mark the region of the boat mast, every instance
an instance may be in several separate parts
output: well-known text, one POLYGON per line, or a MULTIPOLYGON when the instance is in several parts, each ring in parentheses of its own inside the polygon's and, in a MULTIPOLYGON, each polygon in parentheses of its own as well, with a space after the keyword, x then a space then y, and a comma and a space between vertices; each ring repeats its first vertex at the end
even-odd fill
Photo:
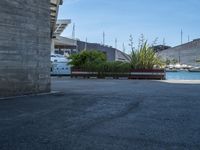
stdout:
MULTIPOLYGON (((183 30, 181 28, 181 46, 183 43, 183 30)), ((181 51, 179 48, 179 55, 178 53, 179 57, 179 64, 181 64, 181 55, 180 57, 181 53, 180 51, 181 51)))
POLYGON ((115 49, 117 49, 118 41, 116 37, 115 40, 115 49))
POLYGON ((103 32, 103 45, 105 45, 105 32, 103 32))

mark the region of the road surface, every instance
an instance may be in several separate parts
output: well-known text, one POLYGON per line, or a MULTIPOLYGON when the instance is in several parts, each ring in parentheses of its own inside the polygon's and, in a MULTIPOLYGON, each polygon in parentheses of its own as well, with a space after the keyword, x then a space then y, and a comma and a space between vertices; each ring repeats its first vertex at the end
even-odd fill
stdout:
POLYGON ((0 100, 0 150, 138 150, 192 150, 200 150, 200 81, 172 81, 168 82, 152 81, 112 80, 100 80, 92 79, 88 80, 76 79, 54 79, 52 81, 52 90, 61 92, 50 95, 22 97, 6 100, 0 100))

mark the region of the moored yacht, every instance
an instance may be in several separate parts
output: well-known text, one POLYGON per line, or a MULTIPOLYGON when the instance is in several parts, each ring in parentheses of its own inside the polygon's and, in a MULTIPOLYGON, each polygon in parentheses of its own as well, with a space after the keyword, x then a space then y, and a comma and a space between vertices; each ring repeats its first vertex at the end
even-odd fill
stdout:
POLYGON ((54 76, 67 76, 71 74, 71 68, 69 64, 68 65, 69 61, 70 60, 65 57, 65 56, 58 54, 51 54, 51 75, 54 76))
POLYGON ((188 70, 190 72, 200 72, 200 67, 195 67, 188 70))

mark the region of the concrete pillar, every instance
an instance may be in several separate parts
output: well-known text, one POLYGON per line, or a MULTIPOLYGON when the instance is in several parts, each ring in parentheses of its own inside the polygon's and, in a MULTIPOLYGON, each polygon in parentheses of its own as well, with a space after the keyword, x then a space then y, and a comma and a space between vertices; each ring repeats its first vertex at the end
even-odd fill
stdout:
POLYGON ((12 96, 28 94, 50 92, 50 50, 51 46, 50 29, 50 0, 0 0, 0 65, 0 97, 12 96))
POLYGON ((51 53, 54 54, 55 52, 55 44, 54 39, 52 39, 51 44, 51 53))

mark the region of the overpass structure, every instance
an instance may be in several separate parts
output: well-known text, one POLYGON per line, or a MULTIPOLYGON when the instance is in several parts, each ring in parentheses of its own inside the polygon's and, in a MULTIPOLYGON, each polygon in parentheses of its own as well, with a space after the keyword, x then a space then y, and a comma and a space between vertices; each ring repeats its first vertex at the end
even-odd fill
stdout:
POLYGON ((64 19, 62 20, 57 20, 56 25, 55 24, 56 28, 55 26, 54 36, 59 36, 63 33, 66 28, 71 22, 71 20, 69 19, 64 19))
POLYGON ((1 0, 0 3, 0 67, 0 97, 5 97, 23 95, 50 92, 50 54, 51 42, 53 35, 55 31, 58 11, 59 5, 62 5, 62 0, 1 0))
POLYGON ((51 19, 50 17, 51 21, 50 19, 51 25, 51 35, 53 36, 54 33, 56 29, 56 25, 59 8, 60 7, 58 6, 63 4, 63 0, 50 0, 50 15, 51 19))
POLYGON ((55 51, 61 51, 59 52, 64 53, 64 51, 68 51, 66 52, 71 53, 72 50, 77 48, 77 40, 75 39, 70 38, 66 37, 63 37, 62 35, 64 31, 69 25, 70 23, 71 25, 71 20, 69 19, 65 19, 61 20, 57 20, 55 27, 55 29, 53 35, 51 50, 51 53, 55 53, 55 51))

